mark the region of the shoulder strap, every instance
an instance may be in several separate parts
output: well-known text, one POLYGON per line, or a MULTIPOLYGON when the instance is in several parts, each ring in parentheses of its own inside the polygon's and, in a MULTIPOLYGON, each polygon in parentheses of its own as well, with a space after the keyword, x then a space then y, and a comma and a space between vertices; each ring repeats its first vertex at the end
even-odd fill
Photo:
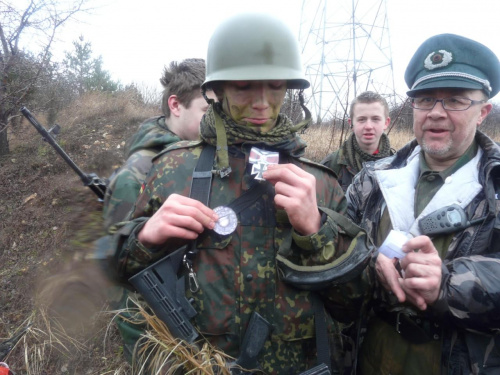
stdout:
POLYGON ((332 217, 337 224, 339 224, 346 233, 353 238, 357 236, 362 230, 360 227, 355 224, 345 216, 333 210, 326 207, 320 207, 328 216, 332 217))
POLYGON ((215 147, 211 145, 205 145, 203 148, 193 173, 190 193, 190 197, 199 201, 208 206, 208 202, 210 194, 211 186, 213 175, 212 171, 215 154, 215 147))
MULTIPOLYGON (((216 148, 211 145, 205 145, 202 150, 196 166, 193 172, 190 193, 190 197, 199 201, 205 205, 208 206, 211 188, 211 184, 213 176, 212 171, 216 148)), ((194 292, 198 290, 198 286, 192 264, 198 251, 196 247, 197 240, 192 240, 187 246, 183 261, 184 266, 189 270, 189 283, 190 289, 194 292)))
MULTIPOLYGON (((191 186, 190 197, 199 201, 208 206, 209 199, 211 188, 211 184, 213 177, 212 169, 216 151, 215 147, 211 145, 206 145, 203 149, 195 169, 193 172, 193 177, 191 186)), ((254 184, 252 187, 230 203, 228 205, 235 213, 239 213, 251 205, 260 197, 271 189, 271 184, 264 182, 254 184)))
POLYGON ((245 192, 228 204, 228 208, 229 207, 237 214, 243 211, 244 209, 249 207, 255 202, 263 195, 272 191, 272 185, 268 182, 265 181, 256 183, 252 186, 245 192))
POLYGON ((326 323, 326 314, 324 308, 324 304, 316 293, 311 292, 311 296, 313 304, 314 314, 315 332, 316 338, 317 360, 318 365, 324 364, 328 366, 331 374, 332 368, 333 362, 330 355, 330 345, 328 337, 328 331, 326 323))

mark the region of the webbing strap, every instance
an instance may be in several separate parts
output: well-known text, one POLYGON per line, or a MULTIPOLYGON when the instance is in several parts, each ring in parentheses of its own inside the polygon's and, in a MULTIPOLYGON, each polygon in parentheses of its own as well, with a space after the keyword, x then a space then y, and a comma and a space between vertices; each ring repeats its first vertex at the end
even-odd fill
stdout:
MULTIPOLYGON (((197 200, 204 204, 206 206, 208 206, 211 188, 211 184, 213 176, 212 172, 215 154, 216 150, 214 146, 210 145, 205 145, 202 150, 196 166, 193 172, 190 193, 190 198, 197 200)), ((187 266, 192 267, 192 263, 198 251, 196 247, 197 240, 194 240, 189 243, 184 261, 187 266)))
MULTIPOLYGON (((212 171, 213 167, 213 163, 216 151, 215 147, 211 145, 205 145, 202 151, 192 176, 193 178, 191 188, 190 197, 199 201, 208 206, 209 199, 213 175, 212 171)), ((257 182, 251 188, 227 205, 237 214, 253 204, 261 196, 272 191, 272 185, 265 182, 257 182)))
POLYGON ((321 207, 321 208, 328 216, 332 217, 337 224, 350 236, 354 238, 355 237, 357 236, 362 229, 355 224, 350 220, 341 214, 326 207, 321 207))
MULTIPOLYGON (((199 201, 208 206, 212 180, 213 176, 212 169, 216 150, 214 146, 210 145, 206 145, 203 149, 192 176, 193 178, 191 188, 190 197, 199 201)), ((261 196, 272 191, 272 185, 265 182, 257 182, 251 188, 227 205, 237 214, 250 206, 261 196)))
POLYGON ((227 205, 237 214, 241 212, 245 209, 249 207, 267 192, 270 193, 272 186, 270 183, 264 181, 264 182, 257 183, 251 187, 237 198, 227 205))
POLYGON ((209 199, 213 175, 212 171, 215 154, 215 147, 211 145, 205 145, 202 151, 196 166, 193 172, 190 197, 199 201, 208 206, 209 199))
POLYGON ((218 113, 214 110, 215 120, 215 125, 217 141, 217 151, 218 167, 221 172, 221 177, 225 177, 230 171, 229 164, 229 160, 227 140, 227 136, 222 119, 218 113))
POLYGON ((320 299, 317 295, 311 293, 313 301, 314 316, 315 324, 316 343, 317 355, 317 361, 318 365, 325 364, 327 365, 331 373, 332 369, 332 363, 330 355, 330 346, 328 338, 328 330, 326 324, 326 314, 324 310, 324 305, 320 299))

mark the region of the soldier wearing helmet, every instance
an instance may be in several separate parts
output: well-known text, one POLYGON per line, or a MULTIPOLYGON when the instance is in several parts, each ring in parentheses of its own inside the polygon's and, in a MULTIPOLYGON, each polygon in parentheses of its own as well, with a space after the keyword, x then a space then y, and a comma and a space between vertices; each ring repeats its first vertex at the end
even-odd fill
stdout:
POLYGON ((249 322, 256 313, 268 322, 270 329, 257 349, 253 348, 256 358, 255 367, 268 374, 298 374, 321 363, 337 366, 335 361, 331 362, 329 345, 318 345, 316 332, 321 331, 326 343, 334 336, 335 326, 316 296, 310 289, 317 289, 331 302, 336 302, 331 278, 322 276, 321 266, 326 264, 327 274, 342 255, 343 265, 350 264, 348 255, 354 252, 358 258, 350 270, 358 273, 359 254, 368 254, 370 250, 353 226, 342 217, 347 205, 343 192, 330 169, 302 158, 306 145, 296 132, 307 124, 309 115, 306 110, 306 120, 296 125, 279 112, 287 89, 304 89, 310 86, 303 74, 297 40, 281 21, 263 14, 245 14, 231 18, 219 26, 211 38, 208 49, 206 78, 202 89, 213 89, 219 101, 209 100, 210 105, 200 124, 201 141, 176 143, 157 157, 130 219, 117 233, 116 267, 120 277, 126 280, 157 260, 187 244, 195 249, 184 273, 189 275, 185 293, 197 313, 191 321, 203 338, 213 347, 235 358, 240 358, 245 348, 244 334, 254 329, 249 322), (208 196, 204 203, 192 197, 194 187, 205 172, 198 169, 206 148, 215 149, 209 162, 208 176, 212 182, 202 188, 208 196), (301 275, 307 272, 309 266, 315 270, 311 277, 301 275))

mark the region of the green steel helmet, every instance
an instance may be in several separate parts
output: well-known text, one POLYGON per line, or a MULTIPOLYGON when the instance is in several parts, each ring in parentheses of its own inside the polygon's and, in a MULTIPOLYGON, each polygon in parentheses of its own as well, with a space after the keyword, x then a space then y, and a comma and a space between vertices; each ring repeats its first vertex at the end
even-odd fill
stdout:
POLYGON ((270 15, 255 13, 247 13, 231 17, 217 27, 209 42, 206 63, 206 79, 202 86, 205 90, 212 83, 218 81, 253 80, 287 80, 289 89, 305 89, 311 85, 304 75, 298 41, 288 27, 280 20, 270 15))

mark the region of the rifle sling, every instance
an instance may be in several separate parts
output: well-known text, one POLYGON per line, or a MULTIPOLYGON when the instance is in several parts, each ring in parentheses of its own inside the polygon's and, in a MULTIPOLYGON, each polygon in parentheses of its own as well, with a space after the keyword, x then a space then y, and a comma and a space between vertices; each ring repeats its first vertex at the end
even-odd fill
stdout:
POLYGON ((316 342, 317 356, 317 362, 318 366, 323 364, 327 365, 330 373, 334 373, 332 371, 333 362, 331 358, 330 351, 330 345, 328 337, 328 330, 326 324, 326 313, 324 309, 324 305, 319 296, 315 293, 311 292, 313 304, 315 327, 316 342))
MULTIPOLYGON (((216 148, 211 145, 206 145, 203 149, 193 174, 190 197, 197 200, 208 206, 209 199, 213 174, 212 171, 216 148)), ((261 182, 255 181, 255 183, 246 191, 227 205, 229 207, 237 214, 250 206, 260 197, 267 192, 272 192, 272 185, 265 181, 261 182)))
MULTIPOLYGON (((197 164, 193 173, 190 195, 191 198, 198 200, 205 205, 208 206, 213 175, 212 171, 216 150, 215 146, 209 145, 205 145, 198 160, 197 164)), ((237 214, 250 206, 265 193, 272 191, 272 185, 265 181, 261 182, 255 182, 250 188, 227 205, 237 214)), ((197 252, 196 240, 191 242, 187 254, 187 258, 192 262, 197 252)))
POLYGON ((209 197, 211 188, 211 184, 213 176, 212 171, 216 148, 211 145, 206 145, 203 149, 193 172, 190 194, 190 197, 199 201, 205 205, 208 206, 209 197))

